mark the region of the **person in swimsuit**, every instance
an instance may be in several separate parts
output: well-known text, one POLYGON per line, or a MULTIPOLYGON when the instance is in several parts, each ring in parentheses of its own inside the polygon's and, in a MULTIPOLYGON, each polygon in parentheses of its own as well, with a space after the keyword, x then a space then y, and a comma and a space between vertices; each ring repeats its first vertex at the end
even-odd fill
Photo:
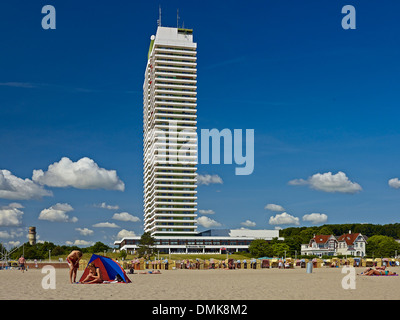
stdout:
POLYGON ((21 255, 21 256, 18 260, 20 267, 20 269, 22 270, 22 274, 23 273, 25 269, 25 265, 26 261, 23 255, 21 255))
POLYGON ((391 272, 388 270, 374 270, 372 269, 364 273, 364 275, 369 275, 367 276, 376 275, 396 275, 396 273, 395 272, 391 272))
POLYGON ((90 263, 88 266, 89 270, 89 274, 88 275, 81 283, 85 283, 89 284, 94 283, 102 283, 103 281, 100 269, 96 267, 94 263, 90 263))
POLYGON ((69 266, 69 269, 70 283, 76 282, 77 271, 79 267, 79 260, 80 260, 82 256, 82 252, 78 250, 73 250, 67 257, 66 259, 69 266), (72 280, 73 277, 73 282, 72 280))

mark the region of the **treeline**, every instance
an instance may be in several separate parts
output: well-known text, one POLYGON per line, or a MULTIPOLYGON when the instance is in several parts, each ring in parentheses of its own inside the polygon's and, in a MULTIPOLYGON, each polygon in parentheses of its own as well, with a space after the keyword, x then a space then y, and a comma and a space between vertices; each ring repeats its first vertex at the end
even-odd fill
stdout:
POLYGON ((391 237, 395 239, 400 239, 400 223, 393 224, 380 225, 372 224, 332 224, 319 226, 307 227, 296 227, 288 228, 280 230, 280 237, 299 236, 306 236, 311 235, 311 237, 304 243, 308 243, 313 234, 320 234, 329 235, 340 236, 349 232, 350 229, 352 233, 360 233, 365 236, 370 237, 375 235, 379 235, 391 237))
MULTIPOLYGON (((79 250, 83 253, 97 253, 107 251, 112 248, 106 245, 101 242, 97 242, 92 246, 84 248, 80 248, 76 246, 58 245, 53 244, 55 243, 47 242, 39 243, 32 245, 28 242, 21 246, 16 250, 14 252, 12 248, 10 251, 11 252, 10 257, 12 259, 17 259, 23 254, 25 258, 29 260, 32 259, 44 260, 49 259, 49 253, 51 257, 57 256, 61 256, 68 255, 71 251, 75 250, 79 250)), ((6 249, 1 248, 3 253, 6 249)))

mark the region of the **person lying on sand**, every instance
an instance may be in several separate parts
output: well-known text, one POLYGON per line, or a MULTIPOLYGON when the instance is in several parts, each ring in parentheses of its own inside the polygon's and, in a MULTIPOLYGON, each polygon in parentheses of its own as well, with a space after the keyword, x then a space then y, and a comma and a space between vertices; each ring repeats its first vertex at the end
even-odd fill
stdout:
POLYGON ((140 272, 140 274, 160 274, 162 273, 158 270, 151 270, 153 271, 144 272, 140 272))
POLYGON ((96 267, 94 263, 90 263, 88 266, 89 270, 89 274, 88 275, 81 283, 85 283, 89 284, 94 283, 102 283, 103 281, 100 269, 96 267))
POLYGON ((373 275, 387 275, 385 276, 390 275, 388 276, 392 275, 396 275, 396 273, 395 272, 391 272, 388 270, 375 270, 371 268, 369 271, 362 273, 362 275, 372 276, 373 275))

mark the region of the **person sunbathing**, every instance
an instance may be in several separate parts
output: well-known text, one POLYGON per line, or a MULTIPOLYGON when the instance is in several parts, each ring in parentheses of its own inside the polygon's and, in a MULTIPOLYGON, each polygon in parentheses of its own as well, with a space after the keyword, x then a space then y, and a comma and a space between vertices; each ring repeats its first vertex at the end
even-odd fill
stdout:
POLYGON ((139 273, 141 274, 160 274, 162 273, 158 270, 151 270, 153 271, 141 272, 139 273))
POLYGON ((102 283, 103 281, 100 269, 96 267, 94 263, 90 263, 88 266, 89 272, 88 276, 82 281, 80 282, 83 283, 89 284, 96 283, 102 283))
POLYGON ((396 275, 396 273, 395 272, 391 272, 388 270, 377 270, 371 269, 368 271, 363 273, 363 275, 371 276, 374 275, 387 275, 385 276, 390 275, 388 276, 392 275, 396 275))

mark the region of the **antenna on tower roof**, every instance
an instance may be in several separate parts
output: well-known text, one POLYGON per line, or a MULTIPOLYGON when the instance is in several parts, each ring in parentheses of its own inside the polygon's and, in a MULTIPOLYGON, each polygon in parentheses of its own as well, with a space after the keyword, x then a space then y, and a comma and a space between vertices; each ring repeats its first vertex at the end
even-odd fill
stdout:
POLYGON ((160 27, 161 25, 161 15, 162 17, 161 12, 161 7, 159 4, 159 19, 157 21, 158 26, 160 27))
POLYGON ((180 20, 179 13, 179 9, 177 9, 177 28, 179 28, 179 18, 180 20))

